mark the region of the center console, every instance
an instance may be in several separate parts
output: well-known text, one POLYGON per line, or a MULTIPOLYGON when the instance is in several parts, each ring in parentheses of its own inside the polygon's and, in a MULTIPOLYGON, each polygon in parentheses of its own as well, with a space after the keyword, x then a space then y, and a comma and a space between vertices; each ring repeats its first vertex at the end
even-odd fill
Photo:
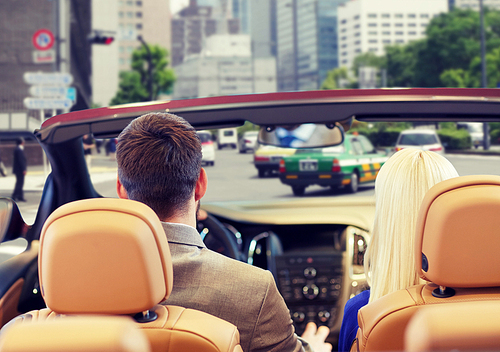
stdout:
POLYGON ((311 321, 318 325, 325 325, 332 328, 337 318, 339 309, 337 303, 341 296, 343 271, 342 266, 342 253, 300 252, 302 253, 293 252, 275 256, 275 261, 278 287, 289 309, 298 334, 302 334, 306 324, 311 321))

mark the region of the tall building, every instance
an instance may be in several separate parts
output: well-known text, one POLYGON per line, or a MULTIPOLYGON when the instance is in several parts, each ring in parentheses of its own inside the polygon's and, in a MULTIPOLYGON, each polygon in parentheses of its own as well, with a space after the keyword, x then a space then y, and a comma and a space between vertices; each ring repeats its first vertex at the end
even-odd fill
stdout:
POLYGON ((192 98, 196 97, 276 91, 276 66, 274 58, 252 58, 250 35, 219 35, 215 34, 207 38, 205 47, 200 54, 188 57, 180 64, 175 67, 177 79, 174 89, 173 97, 177 99, 182 98, 192 98))
MULTIPOLYGON (((454 3, 454 7, 464 9, 468 9, 479 10, 479 0, 453 0, 454 3)), ((500 10, 500 0, 483 0, 483 6, 492 9, 500 10)))
POLYGON ((276 12, 277 16, 277 57, 278 91, 318 89, 325 78, 329 70, 338 66, 337 41, 337 7, 348 0, 277 0, 276 12))
POLYGON ((353 0, 348 2, 338 10, 338 22, 339 66, 351 67, 355 57, 363 53, 372 52, 377 55, 384 55, 384 49, 385 45, 404 44, 422 38, 426 33, 426 28, 431 19, 441 13, 448 11, 448 0, 353 0))
POLYGON ((92 80, 94 105, 107 106, 118 90, 118 79, 120 71, 127 71, 131 69, 131 60, 132 52, 143 44, 136 38, 141 35, 143 40, 150 45, 158 45, 167 49, 171 55, 171 29, 170 22, 171 18, 169 0, 150 0, 146 1, 132 0, 92 0, 92 30, 115 34, 115 41, 110 45, 93 45, 92 63, 93 71, 92 80))
POLYGON ((54 1, 25 0, 21 2, 14 0, 1 0, 0 5, 0 89, 0 129, 5 130, 15 129, 32 131, 40 126, 42 119, 64 109, 42 109, 30 110, 26 108, 23 102, 25 98, 32 96, 30 92, 30 84, 26 83, 23 77, 26 72, 34 72, 53 73, 59 71, 72 74, 73 79, 72 86, 76 88, 76 103, 71 110, 86 109, 90 104, 90 46, 86 38, 90 30, 90 5, 87 0, 62 1, 58 2, 54 1), (35 46, 35 33, 40 33, 41 29, 45 34, 42 44, 52 43, 52 47, 46 46, 42 49, 35 46), (49 31, 52 35, 52 40, 47 40, 49 31))
POLYGON ((171 23, 172 29, 171 33, 172 57, 172 66, 177 66, 186 60, 189 56, 200 54, 208 37, 218 33, 222 34, 226 33, 233 34, 239 33, 239 21, 231 18, 221 17, 221 12, 220 8, 209 6, 199 6, 196 0, 190 0, 189 6, 183 9, 172 19, 171 23))

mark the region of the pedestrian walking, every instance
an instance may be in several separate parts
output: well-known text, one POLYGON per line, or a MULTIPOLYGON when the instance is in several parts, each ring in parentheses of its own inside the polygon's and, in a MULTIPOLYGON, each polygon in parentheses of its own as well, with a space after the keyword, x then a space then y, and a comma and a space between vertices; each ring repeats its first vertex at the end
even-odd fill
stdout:
POLYGON ((16 181, 14 190, 11 198, 15 201, 25 202, 23 190, 25 176, 27 172, 27 162, 26 157, 24 151, 24 138, 20 137, 16 139, 16 148, 14 149, 13 162, 13 173, 16 177, 16 181))

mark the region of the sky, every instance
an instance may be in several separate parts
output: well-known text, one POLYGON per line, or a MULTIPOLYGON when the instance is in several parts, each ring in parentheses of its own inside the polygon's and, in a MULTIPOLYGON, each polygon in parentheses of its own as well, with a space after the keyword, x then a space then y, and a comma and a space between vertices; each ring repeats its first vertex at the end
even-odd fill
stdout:
POLYGON ((170 5, 171 13, 174 14, 178 12, 180 10, 188 5, 189 1, 190 0, 170 0, 170 5))

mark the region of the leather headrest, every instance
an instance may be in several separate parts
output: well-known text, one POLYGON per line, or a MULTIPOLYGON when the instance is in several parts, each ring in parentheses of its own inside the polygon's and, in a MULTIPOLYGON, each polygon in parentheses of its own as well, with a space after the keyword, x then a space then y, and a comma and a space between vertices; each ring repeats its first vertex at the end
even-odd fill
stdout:
POLYGON ((500 176, 476 175, 453 178, 439 183, 429 190, 423 200, 417 221, 416 234, 416 254, 417 266, 421 278, 446 287, 487 287, 500 286, 500 176))
POLYGON ((47 219, 42 229, 38 262, 41 291, 48 307, 58 313, 132 314, 148 310, 168 297, 172 289, 173 279, 173 272, 169 247, 161 222, 152 209, 142 203, 130 200, 105 198, 97 198, 72 202, 64 205, 54 211, 47 219))

